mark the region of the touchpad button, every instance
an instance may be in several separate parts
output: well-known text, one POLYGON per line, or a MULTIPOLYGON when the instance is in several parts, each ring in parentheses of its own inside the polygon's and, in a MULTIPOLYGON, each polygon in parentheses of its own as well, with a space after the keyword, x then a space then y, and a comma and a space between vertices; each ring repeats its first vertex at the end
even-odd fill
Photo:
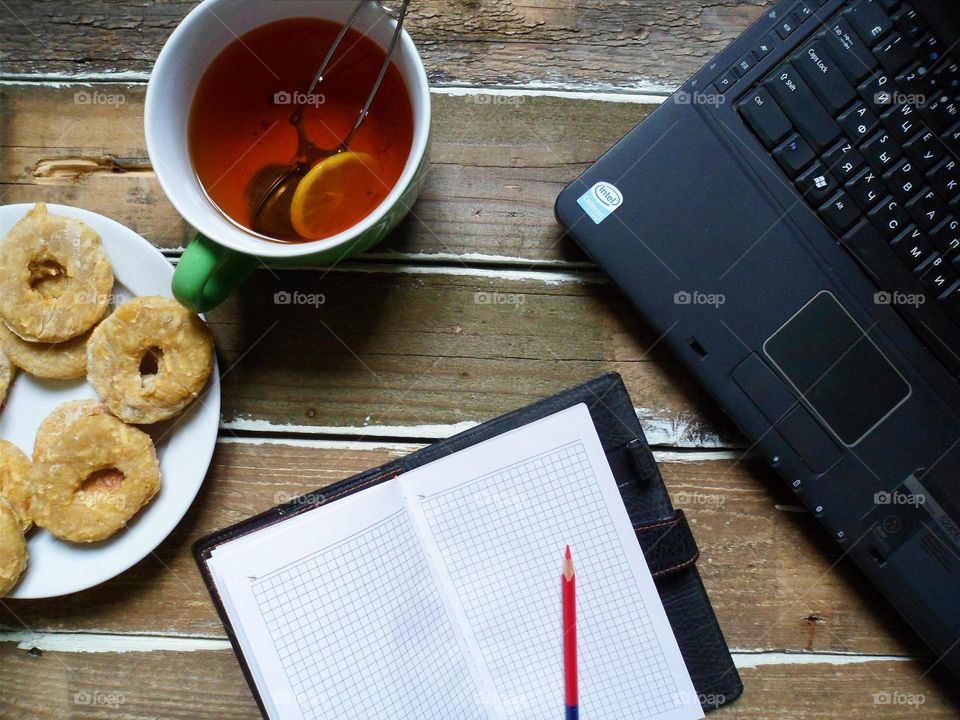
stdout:
POLYGON ((889 360, 829 291, 823 291, 816 296, 764 343, 764 351, 771 362, 800 394, 816 415, 848 446, 856 445, 911 395, 910 386, 889 360))

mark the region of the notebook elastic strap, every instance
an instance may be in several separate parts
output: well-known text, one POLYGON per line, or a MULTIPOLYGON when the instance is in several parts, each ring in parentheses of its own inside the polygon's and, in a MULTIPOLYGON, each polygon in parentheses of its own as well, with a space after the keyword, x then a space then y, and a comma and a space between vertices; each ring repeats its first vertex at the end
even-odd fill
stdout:
POLYGON ((675 510, 671 518, 634 526, 635 530, 652 575, 656 578, 666 576, 694 565, 699 556, 699 551, 685 516, 682 510, 675 510))

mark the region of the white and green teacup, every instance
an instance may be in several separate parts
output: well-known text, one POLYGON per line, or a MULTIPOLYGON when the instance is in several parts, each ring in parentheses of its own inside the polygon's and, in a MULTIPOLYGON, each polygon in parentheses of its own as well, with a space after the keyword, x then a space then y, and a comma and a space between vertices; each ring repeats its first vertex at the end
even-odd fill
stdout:
MULTIPOLYGON (((325 265, 366 250, 384 238, 404 218, 415 200, 428 162, 431 106, 427 77, 413 40, 403 31, 392 57, 406 84, 413 109, 413 142, 401 176, 383 202, 355 226, 327 239, 297 243, 273 242, 232 222, 208 198, 192 166, 188 150, 187 125, 192 96, 205 70, 223 49, 241 35, 257 27, 286 18, 310 16, 342 23, 356 7, 357 0, 327 0, 323 2, 281 0, 265 3, 254 0, 206 0, 189 13, 166 42, 154 66, 148 86, 145 111, 145 130, 148 153, 160 184, 177 211, 200 232, 184 251, 174 275, 173 293, 181 303, 199 313, 217 306, 247 277, 259 261, 305 265, 325 265)), ((376 2, 368 0, 352 26, 385 49, 388 45, 396 24, 376 2)))

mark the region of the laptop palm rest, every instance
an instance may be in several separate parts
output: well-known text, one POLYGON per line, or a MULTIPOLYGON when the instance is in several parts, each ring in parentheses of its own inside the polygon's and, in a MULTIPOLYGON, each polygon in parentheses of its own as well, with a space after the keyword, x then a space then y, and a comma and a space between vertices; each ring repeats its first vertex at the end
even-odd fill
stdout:
POLYGON ((829 291, 822 291, 815 296, 769 338, 764 342, 764 354, 803 399, 813 414, 847 446, 856 446, 911 396, 910 385, 864 330, 829 291))

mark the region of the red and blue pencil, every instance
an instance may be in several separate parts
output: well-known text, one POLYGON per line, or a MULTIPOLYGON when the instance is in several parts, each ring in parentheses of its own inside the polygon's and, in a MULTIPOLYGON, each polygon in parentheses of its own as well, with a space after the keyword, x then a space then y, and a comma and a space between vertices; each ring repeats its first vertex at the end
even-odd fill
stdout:
POLYGON ((562 588, 564 655, 565 699, 565 720, 578 720, 577 650, 576 629, 575 576, 570 548, 567 545, 566 550, 562 576, 562 588))

